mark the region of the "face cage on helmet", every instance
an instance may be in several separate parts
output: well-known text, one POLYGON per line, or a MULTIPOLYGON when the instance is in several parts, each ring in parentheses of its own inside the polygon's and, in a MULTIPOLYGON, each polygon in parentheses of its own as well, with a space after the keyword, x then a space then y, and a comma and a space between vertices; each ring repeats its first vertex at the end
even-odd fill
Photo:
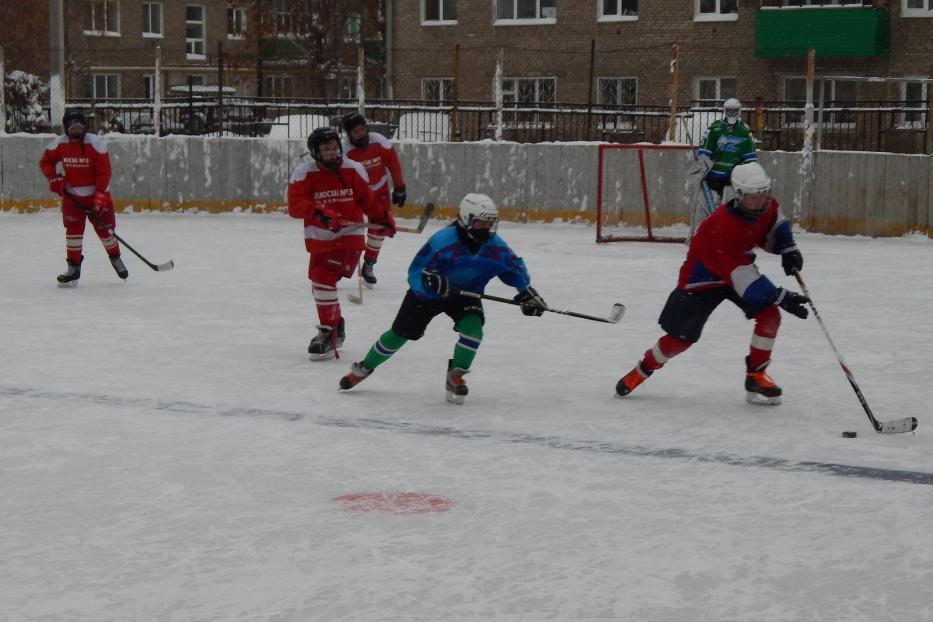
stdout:
POLYGON ((498 216, 488 217, 473 215, 471 215, 465 226, 467 230, 474 231, 474 230, 481 231, 489 231, 492 235, 497 229, 499 220, 498 216), (488 228, 474 229, 473 225, 478 222, 491 223, 488 228))

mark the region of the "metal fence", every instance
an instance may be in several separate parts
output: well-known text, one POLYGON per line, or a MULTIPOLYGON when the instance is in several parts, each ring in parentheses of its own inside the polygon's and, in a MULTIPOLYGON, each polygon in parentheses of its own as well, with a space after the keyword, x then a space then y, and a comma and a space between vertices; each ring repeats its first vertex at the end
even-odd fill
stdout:
MULTIPOLYGON (((670 114, 669 107, 632 105, 618 106, 549 103, 532 107, 526 103, 508 103, 500 109, 488 102, 441 103, 412 100, 368 100, 363 111, 375 129, 391 137, 427 141, 472 141, 495 139, 529 143, 560 141, 645 142, 660 143, 668 137, 670 114)), ((359 109, 357 100, 300 100, 204 96, 164 99, 158 107, 151 100, 71 100, 67 106, 88 110, 92 129, 100 133, 116 132, 146 134, 184 134, 189 135, 305 138, 314 128, 326 125, 338 127, 340 116, 359 109)), ((868 102, 828 102, 824 105, 814 147, 830 150, 883 151, 905 153, 928 153, 929 108, 914 101, 868 102)), ((796 151, 803 147, 805 110, 803 102, 758 102, 755 107, 743 110, 743 118, 753 130, 760 149, 796 151)), ((696 144, 709 124, 722 115, 719 109, 700 102, 676 109, 673 138, 676 142, 696 144)), ((49 131, 48 124, 25 123, 14 110, 10 123, 12 131, 49 131)))

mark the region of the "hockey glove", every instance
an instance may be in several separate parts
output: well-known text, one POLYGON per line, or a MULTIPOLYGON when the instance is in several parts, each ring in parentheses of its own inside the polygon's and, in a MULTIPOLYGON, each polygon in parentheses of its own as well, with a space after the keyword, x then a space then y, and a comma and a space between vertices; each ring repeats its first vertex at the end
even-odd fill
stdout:
POLYGON ((94 193, 92 207, 95 212, 99 212, 107 208, 109 201, 109 199, 106 193, 98 190, 94 193))
POLYGON ((774 303, 785 311, 802 319, 807 319, 809 312, 805 304, 809 302, 809 298, 801 294, 787 290, 783 288, 778 288, 775 293, 774 303))
POLYGON ((49 186, 49 190, 54 193, 59 195, 63 195, 64 191, 65 180, 63 176, 59 175, 54 175, 48 179, 49 186))
POLYGON ((791 276, 802 269, 803 263, 803 257, 799 250, 795 249, 782 254, 781 259, 782 266, 786 275, 791 276))
POLYGON ((407 194, 405 185, 404 184, 394 188, 392 192, 392 203, 397 206, 401 207, 405 205, 407 194))
POLYGON ((442 298, 447 298, 450 294, 449 284, 447 278, 438 271, 426 269, 422 271, 421 279, 425 290, 442 298))
POLYGON ((396 233, 396 226, 393 215, 387 211, 384 215, 376 219, 369 219, 373 224, 377 224, 383 227, 381 231, 384 234, 388 237, 393 237, 396 233))
POLYGON ((548 309, 547 305, 543 299, 533 287, 530 286, 515 296, 514 300, 519 303, 523 314, 527 316, 541 316, 548 309))
POLYGON ((323 205, 318 204, 312 215, 312 222, 318 226, 336 232, 341 229, 340 215, 337 211, 323 205))

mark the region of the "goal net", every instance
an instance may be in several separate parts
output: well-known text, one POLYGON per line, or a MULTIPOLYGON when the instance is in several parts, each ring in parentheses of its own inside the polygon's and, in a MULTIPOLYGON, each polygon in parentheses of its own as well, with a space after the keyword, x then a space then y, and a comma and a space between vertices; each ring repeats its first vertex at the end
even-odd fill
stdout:
POLYGON ((687 174, 694 161, 694 148, 689 145, 615 144, 600 144, 598 150, 597 228, 597 242, 630 241, 683 242, 690 236, 692 215, 698 198, 699 187, 688 182, 687 174))

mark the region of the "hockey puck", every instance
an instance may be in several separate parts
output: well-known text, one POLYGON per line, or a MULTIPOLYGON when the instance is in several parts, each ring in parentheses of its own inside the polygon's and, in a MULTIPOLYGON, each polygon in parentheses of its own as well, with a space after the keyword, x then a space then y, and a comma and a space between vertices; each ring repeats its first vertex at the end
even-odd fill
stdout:
POLYGON ((853 431, 845 431, 841 434, 843 438, 856 438, 857 436, 857 432, 853 431))

